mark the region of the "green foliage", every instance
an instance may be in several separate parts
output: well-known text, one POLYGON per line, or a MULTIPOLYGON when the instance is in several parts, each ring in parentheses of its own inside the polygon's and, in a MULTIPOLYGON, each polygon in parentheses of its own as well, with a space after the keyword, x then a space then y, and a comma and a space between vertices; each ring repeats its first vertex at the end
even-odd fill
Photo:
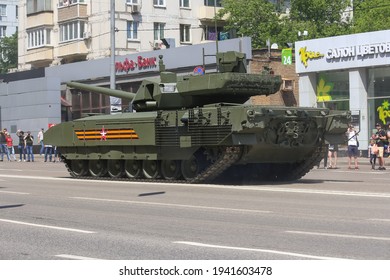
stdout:
POLYGON ((252 48, 266 47, 266 39, 270 38, 272 43, 277 43, 281 46, 301 40, 312 39, 335 36, 357 33, 390 29, 390 21, 388 20, 390 12, 390 0, 353 0, 353 8, 351 5, 351 0, 291 0, 291 7, 289 16, 283 16, 279 13, 281 5, 283 7, 283 0, 276 1, 277 5, 272 4, 267 0, 222 0, 223 9, 220 12, 218 16, 229 15, 225 29, 229 30, 235 30, 238 36, 247 36, 252 37, 252 48), (304 30, 308 31, 308 36, 298 36, 298 31, 303 32, 304 30))
POLYGON ((376 31, 390 29, 390 23, 389 19, 390 9, 390 0, 372 0, 368 1, 358 0, 354 0, 354 10, 353 25, 352 29, 353 33, 358 33, 376 31))
POLYGON ((225 30, 235 30, 238 37, 243 36, 248 36, 252 37, 252 43, 254 48, 258 48, 266 45, 267 38, 273 39, 277 37, 277 35, 280 31, 278 16, 275 12, 275 6, 267 0, 222 0, 223 9, 220 12, 219 17, 228 14, 229 16, 225 30))
POLYGON ((7 73, 9 69, 14 68, 16 68, 18 63, 18 37, 17 33, 16 33, 11 36, 0 39, 0 73, 7 73))

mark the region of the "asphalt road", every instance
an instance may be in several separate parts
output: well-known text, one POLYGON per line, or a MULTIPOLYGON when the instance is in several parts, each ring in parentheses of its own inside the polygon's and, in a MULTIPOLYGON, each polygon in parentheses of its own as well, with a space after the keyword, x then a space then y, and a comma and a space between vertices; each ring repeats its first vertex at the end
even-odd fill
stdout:
POLYGON ((390 171, 372 171, 368 165, 364 165, 358 170, 350 170, 339 160, 342 168, 334 170, 314 169, 298 182, 283 184, 266 183, 259 185, 199 185, 125 182, 121 181, 89 181, 70 178, 62 163, 44 163, 38 155, 37 162, 0 162, 0 260, 92 259, 119 260, 153 260, 231 259, 296 260, 327 259, 360 259, 365 260, 390 259, 390 171))

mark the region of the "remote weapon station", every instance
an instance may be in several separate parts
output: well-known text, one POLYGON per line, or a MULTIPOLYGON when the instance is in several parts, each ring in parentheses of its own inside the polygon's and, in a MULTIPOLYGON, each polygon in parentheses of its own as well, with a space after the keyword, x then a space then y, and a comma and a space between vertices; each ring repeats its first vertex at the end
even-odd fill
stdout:
POLYGON ((325 108, 307 108, 257 105, 244 104, 251 96, 275 94, 279 89, 282 81, 280 76, 274 74, 268 68, 259 74, 251 74, 246 72, 246 58, 244 54, 236 52, 225 52, 216 55, 219 72, 208 73, 201 75, 178 76, 174 73, 166 71, 161 55, 159 62, 160 77, 143 80, 137 93, 133 93, 73 82, 66 83, 73 88, 123 98, 132 99, 132 106, 135 112, 91 116, 60 124, 49 129, 45 134, 45 142, 57 146, 64 162, 71 175, 75 177, 125 177, 135 180, 147 179, 156 180, 183 180, 194 183, 209 182, 219 177, 228 178, 232 177, 237 180, 296 180, 303 176, 319 163, 325 153, 325 140, 334 143, 344 143, 344 134, 350 120, 350 112, 340 111, 331 111, 325 108))

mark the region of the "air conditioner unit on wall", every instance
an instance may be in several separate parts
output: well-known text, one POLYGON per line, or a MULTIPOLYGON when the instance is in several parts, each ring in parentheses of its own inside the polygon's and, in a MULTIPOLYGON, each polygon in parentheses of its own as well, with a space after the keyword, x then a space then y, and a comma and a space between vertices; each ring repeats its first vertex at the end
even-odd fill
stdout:
POLYGON ((281 90, 284 91, 294 91, 294 80, 288 79, 282 79, 282 83, 281 90))
POLYGON ((153 48, 154 50, 158 50, 161 49, 162 45, 163 45, 161 40, 154 40, 153 44, 153 48))
POLYGON ((83 39, 89 39, 93 36, 91 36, 91 32, 87 32, 87 31, 83 33, 83 39))

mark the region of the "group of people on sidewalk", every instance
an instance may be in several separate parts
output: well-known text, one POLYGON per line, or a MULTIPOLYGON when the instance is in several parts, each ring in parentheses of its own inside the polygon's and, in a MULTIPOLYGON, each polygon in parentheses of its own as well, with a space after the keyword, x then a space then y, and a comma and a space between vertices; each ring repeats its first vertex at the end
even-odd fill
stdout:
MULTIPOLYGON (((33 154, 34 137, 30 131, 25 132, 19 129, 16 134, 19 140, 18 146, 19 156, 19 162, 25 161, 30 162, 34 162, 34 152, 33 154)), ((0 151, 1 157, 0 161, 4 161, 4 156, 7 156, 8 161, 17 160, 16 158, 13 139, 5 127, 0 133, 0 151)), ((42 128, 39 132, 37 136, 39 145, 41 145, 40 150, 40 155, 44 155, 44 161, 46 162, 47 160, 55 162, 58 156, 57 149, 51 145, 45 145, 43 139, 44 128, 42 128)))
MULTIPOLYGON (((376 168, 376 160, 378 159, 379 166, 377 170, 386 170, 385 165, 385 158, 390 155, 390 147, 389 143, 390 139, 390 121, 387 125, 387 129, 383 128, 381 124, 377 122, 375 131, 372 135, 369 142, 368 153, 370 160, 371 167, 374 171, 376 168)), ((358 160, 359 154, 359 149, 358 133, 355 129, 355 127, 351 124, 346 132, 347 143, 348 169, 359 169, 359 164, 358 160)), ((338 144, 328 144, 328 150, 324 159, 324 168, 329 169, 337 169, 337 164, 338 144)))

